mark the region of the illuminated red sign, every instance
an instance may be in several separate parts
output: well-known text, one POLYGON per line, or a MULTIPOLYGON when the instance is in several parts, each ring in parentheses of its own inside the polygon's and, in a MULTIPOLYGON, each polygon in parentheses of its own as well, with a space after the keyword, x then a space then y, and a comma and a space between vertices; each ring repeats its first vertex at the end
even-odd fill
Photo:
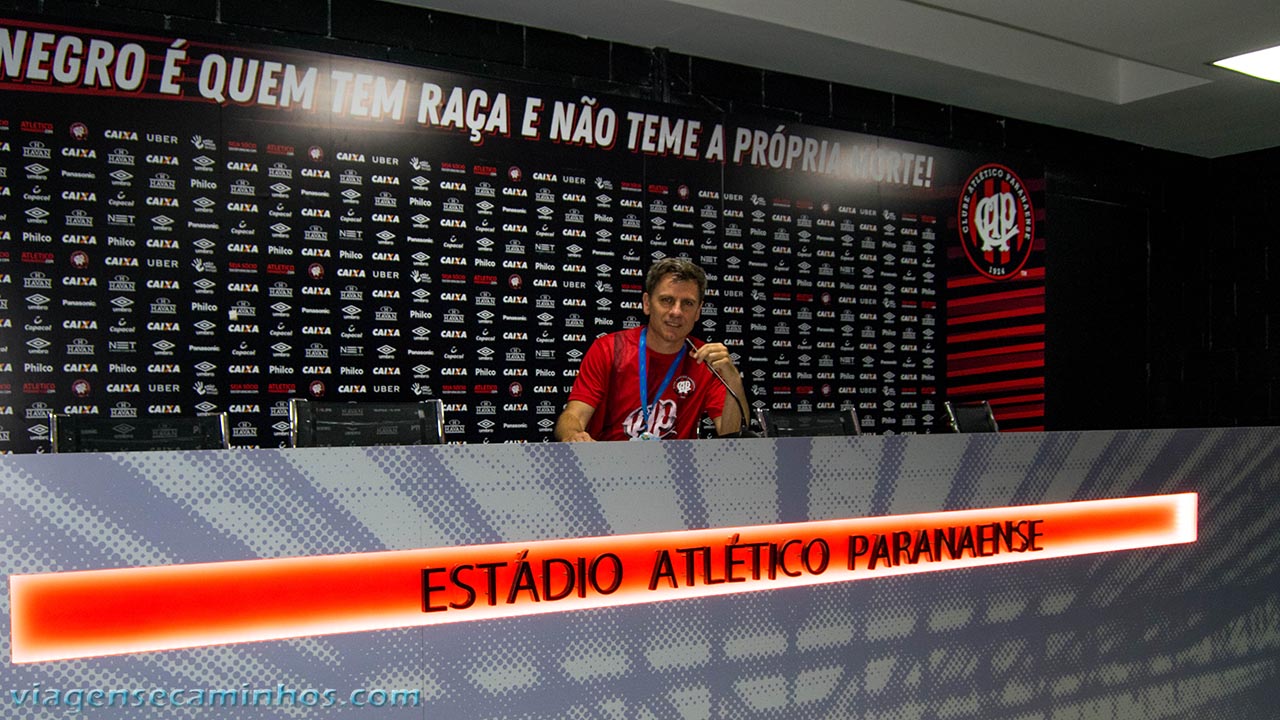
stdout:
POLYGON ((1197 495, 1183 494, 867 518, 374 553, 20 575, 11 576, 12 662, 21 663, 447 623, 766 590, 1194 542, 1197 536, 1197 495))

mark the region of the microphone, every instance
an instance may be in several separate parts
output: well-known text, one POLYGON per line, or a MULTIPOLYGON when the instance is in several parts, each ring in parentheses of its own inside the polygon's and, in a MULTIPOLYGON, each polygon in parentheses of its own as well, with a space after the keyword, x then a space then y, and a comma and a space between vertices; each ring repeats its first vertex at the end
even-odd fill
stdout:
MULTIPOLYGON (((704 363, 705 366, 735 400, 740 410, 741 426, 738 432, 720 435, 721 438, 754 438, 759 436, 749 428, 749 418, 744 402, 717 371, 708 363, 704 363)), ((684 341, 695 354, 698 348, 687 335, 684 341)))

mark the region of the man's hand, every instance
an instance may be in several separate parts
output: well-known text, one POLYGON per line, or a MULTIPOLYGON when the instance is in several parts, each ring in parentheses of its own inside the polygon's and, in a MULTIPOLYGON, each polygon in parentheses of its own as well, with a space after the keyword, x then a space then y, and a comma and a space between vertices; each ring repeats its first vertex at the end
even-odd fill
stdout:
POLYGON ((595 409, 586 403, 576 401, 569 401, 558 419, 554 432, 556 439, 565 442, 591 442, 595 439, 586 431, 586 427, 594 413, 595 409))
MULTIPOLYGON (((723 343, 706 343, 694 352, 693 357, 699 362, 706 363, 716 371, 724 380, 732 385, 734 379, 738 379, 738 385, 741 384, 739 372, 733 362, 730 351, 723 343)), ((740 389, 734 386, 735 393, 740 389)))

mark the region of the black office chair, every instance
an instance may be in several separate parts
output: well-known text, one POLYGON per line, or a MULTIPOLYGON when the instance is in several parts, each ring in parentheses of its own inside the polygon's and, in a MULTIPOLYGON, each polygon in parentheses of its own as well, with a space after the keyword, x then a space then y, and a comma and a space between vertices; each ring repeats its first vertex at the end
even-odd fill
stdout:
POLYGON ((290 402, 291 439, 294 447, 372 446, 377 445, 441 445, 445 440, 443 404, 440 399, 404 402, 316 402, 293 398, 290 402))
POLYGON ((52 451, 58 453, 222 449, 231 447, 228 415, 224 412, 206 415, 117 419, 97 416, 50 414, 52 451))
POLYGON ((991 409, 990 404, 986 401, 964 403, 945 401, 944 405, 952 431, 958 433, 998 432, 998 425, 991 409))
POLYGON ((756 418, 760 425, 764 437, 799 437, 861 435, 861 429, 856 410, 826 410, 809 412, 781 411, 760 408, 756 410, 756 418))

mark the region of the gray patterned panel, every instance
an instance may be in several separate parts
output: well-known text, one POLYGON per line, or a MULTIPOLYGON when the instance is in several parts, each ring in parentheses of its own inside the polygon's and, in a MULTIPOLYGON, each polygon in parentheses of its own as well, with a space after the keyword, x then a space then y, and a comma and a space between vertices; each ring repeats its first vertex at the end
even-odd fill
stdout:
POLYGON ((340 698, 358 688, 421 689, 425 706, 400 710, 339 708, 115 709, 86 713, 91 717, 130 718, 791 718, 1068 720, 1090 718, 1271 719, 1280 671, 1280 477, 1280 433, 1259 429, 710 441, 666 443, 283 450, 0 457, 0 531, 5 575, 0 717, 67 717, 65 709, 31 714, 13 707, 12 694, 40 688, 333 688, 340 698), (8 574, 61 570, 354 552, 644 532, 1180 492, 1200 492, 1200 542, 1191 545, 794 589, 502 620, 15 666, 8 663, 8 574))

